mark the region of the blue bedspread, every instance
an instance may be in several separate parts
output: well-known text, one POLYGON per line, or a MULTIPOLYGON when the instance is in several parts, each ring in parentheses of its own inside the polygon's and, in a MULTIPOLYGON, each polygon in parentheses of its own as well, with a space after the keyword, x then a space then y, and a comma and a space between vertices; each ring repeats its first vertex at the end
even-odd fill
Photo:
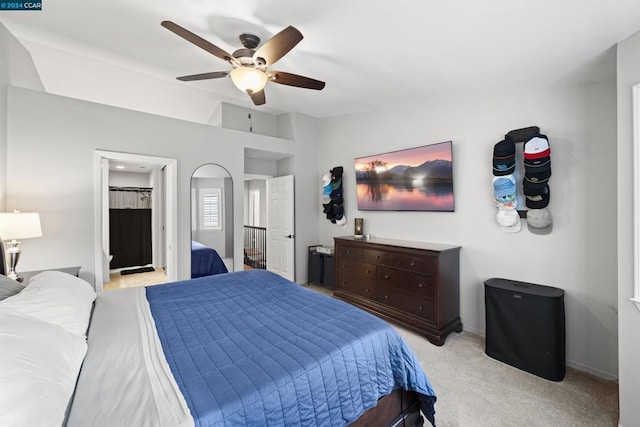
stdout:
POLYGON ((228 271, 223 261, 216 250, 200 243, 192 240, 191 253, 191 277, 194 278, 209 276, 222 273, 227 273, 228 271))
POLYGON ((150 287, 145 290, 166 358, 179 387, 185 398, 197 426, 313 426, 342 426, 357 419, 364 411, 376 405, 378 399, 396 389, 401 388, 421 393, 422 412, 433 422, 435 396, 430 383, 412 352, 394 329, 381 319, 341 301, 313 292, 268 271, 250 270, 150 287))

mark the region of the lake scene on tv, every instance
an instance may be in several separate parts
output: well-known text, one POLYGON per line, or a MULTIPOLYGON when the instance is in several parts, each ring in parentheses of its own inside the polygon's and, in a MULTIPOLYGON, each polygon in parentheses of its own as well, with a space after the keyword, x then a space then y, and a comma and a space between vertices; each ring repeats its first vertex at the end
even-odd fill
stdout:
POLYGON ((450 141, 355 159, 356 186, 358 210, 425 211, 454 211, 454 201, 452 163, 452 143, 450 141))

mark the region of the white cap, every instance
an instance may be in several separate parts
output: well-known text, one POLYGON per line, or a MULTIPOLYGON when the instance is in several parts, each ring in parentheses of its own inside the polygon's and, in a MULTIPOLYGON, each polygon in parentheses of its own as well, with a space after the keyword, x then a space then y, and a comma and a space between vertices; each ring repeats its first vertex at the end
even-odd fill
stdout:
POLYGON ((529 231, 535 234, 544 235, 548 234, 552 231, 553 227, 553 223, 551 215, 547 207, 540 209, 529 209, 527 212, 527 222, 529 231))
POLYGON ((518 233, 521 229, 521 223, 518 211, 514 209, 498 209, 496 217, 498 223, 503 231, 510 233, 518 233))

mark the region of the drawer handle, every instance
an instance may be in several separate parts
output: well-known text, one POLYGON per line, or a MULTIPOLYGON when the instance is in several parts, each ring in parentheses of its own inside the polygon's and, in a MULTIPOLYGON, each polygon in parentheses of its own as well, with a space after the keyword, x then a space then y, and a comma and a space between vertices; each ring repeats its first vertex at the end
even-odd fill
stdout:
POLYGON ((347 254, 351 254, 351 250, 347 250, 346 252, 347 254))
POLYGON ((390 276, 387 274, 385 274, 384 278, 387 279, 389 279, 390 276))
POLYGON ((367 288, 365 288, 365 292, 367 292, 368 294, 369 290, 368 288, 367 288))
POLYGON ((419 310, 423 310, 423 306, 421 304, 418 308, 419 310))
POLYGON ((389 299, 389 295, 385 295, 384 299, 385 297, 385 299, 389 299))
POLYGON ((377 258, 379 261, 380 257, 378 254, 376 258, 377 258))
POLYGON ((370 272, 370 270, 366 270, 366 274, 369 274, 370 272))
POLYGON ((410 264, 410 266, 413 266, 411 267, 415 266, 415 262, 413 260, 410 264))
POLYGON ((418 286, 419 288, 423 288, 424 286, 424 284, 423 283, 419 283, 418 286))

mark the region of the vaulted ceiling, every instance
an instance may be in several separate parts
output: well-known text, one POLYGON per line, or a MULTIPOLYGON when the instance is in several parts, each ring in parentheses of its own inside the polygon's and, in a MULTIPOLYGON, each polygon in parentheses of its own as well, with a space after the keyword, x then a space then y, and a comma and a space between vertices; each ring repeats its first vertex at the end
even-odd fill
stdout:
POLYGON ((43 85, 48 92, 207 124, 221 101, 274 113, 297 112, 323 117, 392 108, 403 105, 479 96, 528 87, 533 89, 571 82, 577 83, 612 79, 615 75, 615 44, 640 29, 640 1, 439 0, 409 1, 354 0, 170 1, 81 1, 43 0, 42 11, 0 12, 0 21, 30 53, 43 85), (305 38, 270 69, 291 72, 327 82, 322 92, 268 83, 266 90, 267 105, 258 108, 226 78, 193 82, 176 81, 177 76, 231 69, 228 64, 161 27, 162 20, 171 20, 229 52, 241 47, 238 37, 243 32, 257 34, 264 41, 291 24, 300 30, 305 38))

